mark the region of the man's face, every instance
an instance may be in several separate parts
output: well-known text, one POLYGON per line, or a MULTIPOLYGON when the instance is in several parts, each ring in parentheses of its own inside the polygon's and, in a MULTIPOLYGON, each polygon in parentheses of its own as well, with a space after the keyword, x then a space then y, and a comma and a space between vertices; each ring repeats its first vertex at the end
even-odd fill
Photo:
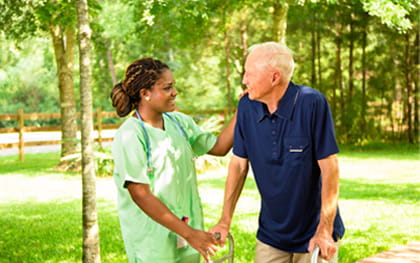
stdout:
POLYGON ((267 66, 261 61, 265 58, 263 54, 257 50, 253 50, 250 54, 247 59, 245 65, 245 72, 242 83, 247 86, 248 90, 249 98, 253 100, 261 100, 265 98, 270 93, 272 89, 271 80, 271 74, 267 66))

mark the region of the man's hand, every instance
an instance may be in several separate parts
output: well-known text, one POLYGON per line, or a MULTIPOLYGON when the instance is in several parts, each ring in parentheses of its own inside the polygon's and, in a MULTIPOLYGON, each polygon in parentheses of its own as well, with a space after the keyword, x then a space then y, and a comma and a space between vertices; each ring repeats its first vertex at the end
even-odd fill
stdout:
POLYGON ((317 246, 318 246, 320 250, 320 255, 323 259, 328 261, 329 260, 334 256, 337 251, 337 246, 332 238, 330 234, 324 234, 316 233, 312 238, 309 243, 308 252, 311 254, 316 245, 317 246))

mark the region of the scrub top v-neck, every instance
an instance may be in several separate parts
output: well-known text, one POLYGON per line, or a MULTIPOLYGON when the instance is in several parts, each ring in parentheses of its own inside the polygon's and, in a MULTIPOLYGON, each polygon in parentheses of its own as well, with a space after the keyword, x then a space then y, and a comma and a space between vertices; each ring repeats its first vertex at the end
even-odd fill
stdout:
POLYGON ((176 249, 176 235, 147 216, 132 200, 125 186, 127 181, 139 183, 149 184, 152 192, 176 215, 180 218, 185 216, 190 218, 188 223, 194 228, 203 229, 203 218, 200 198, 198 193, 194 157, 205 154, 215 145, 217 138, 212 134, 202 131, 198 125, 187 115, 177 112, 169 113, 174 120, 164 114, 164 130, 155 128, 144 122, 144 127, 149 138, 150 147, 147 146, 144 130, 136 118, 130 117, 122 124, 115 136, 112 148, 114 159, 114 180, 118 189, 118 204, 122 234, 130 262, 157 262, 176 262, 180 256, 198 253, 190 247, 176 249), (154 173, 148 173, 148 167, 147 148, 150 148, 150 161, 154 173), (186 138, 180 131, 177 122, 186 133, 186 138))

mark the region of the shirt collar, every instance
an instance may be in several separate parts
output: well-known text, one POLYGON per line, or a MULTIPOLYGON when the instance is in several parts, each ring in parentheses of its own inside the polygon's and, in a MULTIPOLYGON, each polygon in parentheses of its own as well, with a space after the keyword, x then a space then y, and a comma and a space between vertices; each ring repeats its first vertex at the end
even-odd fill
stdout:
MULTIPOLYGON (((286 119, 290 120, 292 117, 293 112, 296 104, 297 99, 299 95, 299 89, 294 83, 290 82, 288 87, 283 97, 280 101, 277 109, 272 115, 286 119)), ((258 118, 258 122, 260 122, 266 117, 270 117, 270 114, 265 103, 259 102, 259 104, 256 108, 258 118)))

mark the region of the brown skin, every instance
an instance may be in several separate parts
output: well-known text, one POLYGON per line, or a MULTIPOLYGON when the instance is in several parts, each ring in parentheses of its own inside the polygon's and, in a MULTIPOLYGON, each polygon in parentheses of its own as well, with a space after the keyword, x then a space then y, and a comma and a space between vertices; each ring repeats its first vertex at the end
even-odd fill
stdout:
MULTIPOLYGON (((169 210, 165 204, 151 192, 148 184, 134 183, 129 183, 127 188, 134 202, 149 216, 155 221, 181 236, 195 249, 202 254, 206 261, 210 260, 210 255, 214 256, 217 249, 218 242, 213 238, 213 234, 192 228, 186 224, 179 218, 169 210)), ((141 90, 141 100, 137 109, 143 121, 158 129, 164 129, 163 113, 175 110, 175 99, 178 93, 174 87, 175 83, 171 70, 165 70, 155 84, 150 90, 141 90)), ((215 145, 208 153, 213 155, 220 156, 226 155, 231 148, 233 143, 233 135, 236 118, 236 114, 219 136, 215 145)))
MULTIPOLYGON (((315 246, 319 246, 321 253, 321 257, 326 260, 330 260, 337 250, 337 248, 332 237, 333 225, 337 207, 338 200, 339 178, 338 162, 335 155, 332 155, 318 161, 321 171, 322 180, 321 201, 321 214, 320 221, 315 234, 311 239, 309 243, 308 252, 312 252, 315 246)), ((260 49, 256 49, 251 52, 246 61, 243 82, 247 87, 248 94, 250 99, 259 101, 266 104, 270 113, 275 112, 288 87, 289 81, 284 79, 281 72, 277 69, 263 63, 270 55, 260 49)), ((224 245, 231 223, 235 207, 241 193, 249 167, 248 160, 237 156, 233 156, 230 162, 227 176, 223 209, 221 219, 209 232, 213 233, 220 232, 221 236, 220 244, 224 245)))

